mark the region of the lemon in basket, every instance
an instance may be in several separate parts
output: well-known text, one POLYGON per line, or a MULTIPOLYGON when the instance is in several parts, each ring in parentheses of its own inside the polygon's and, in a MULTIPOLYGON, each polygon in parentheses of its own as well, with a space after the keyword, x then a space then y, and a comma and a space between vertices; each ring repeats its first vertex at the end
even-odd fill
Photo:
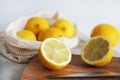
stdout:
POLYGON ((75 33, 76 31, 74 26, 69 20, 65 19, 61 19, 57 20, 57 21, 53 23, 52 27, 55 27, 61 29, 64 33, 67 38, 71 38, 75 36, 75 33))
POLYGON ((33 17, 29 19, 26 24, 25 29, 28 30, 32 31, 34 34, 38 35, 40 32, 49 28, 49 24, 47 20, 41 17, 33 17))
POLYGON ((42 41, 48 38, 56 38, 64 36, 64 34, 60 29, 51 27, 51 28, 48 29, 43 31, 40 33, 39 32, 38 39, 40 41, 42 41))
POLYGON ((119 42, 120 38, 120 34, 118 30, 113 26, 109 24, 100 24, 98 25, 93 29, 91 33, 91 37, 100 36, 102 36, 106 38, 110 41, 111 45, 114 46, 119 42))
POLYGON ((27 40, 31 40, 36 41, 36 37, 34 33, 32 31, 26 30, 21 30, 16 33, 16 34, 19 38, 27 40))
POLYGON ((40 47, 39 54, 38 53, 40 61, 43 66, 49 69, 53 70, 57 70, 63 68, 68 65, 71 60, 72 55, 69 48, 65 45, 66 44, 61 41, 57 39, 53 38, 49 38, 45 40, 44 40, 40 47))
POLYGON ((87 41, 84 45, 81 51, 81 57, 84 62, 90 65, 100 67, 100 66, 104 66, 108 64, 111 60, 112 58, 113 50, 110 43, 109 42, 106 38, 98 36, 99 37, 94 37, 87 41))

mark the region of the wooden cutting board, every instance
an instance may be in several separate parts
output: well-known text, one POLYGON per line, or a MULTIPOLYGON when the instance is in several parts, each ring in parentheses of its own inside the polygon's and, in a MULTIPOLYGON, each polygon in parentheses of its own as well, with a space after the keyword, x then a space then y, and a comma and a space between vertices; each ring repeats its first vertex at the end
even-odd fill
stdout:
MULTIPOLYGON (((37 55, 35 58, 34 56, 34 58, 30 63, 29 65, 25 70, 20 78, 20 80, 63 80, 63 78, 61 79, 52 79, 48 78, 49 75, 60 74, 72 73, 81 72, 89 72, 108 71, 120 72, 120 58, 112 58, 112 61, 107 65, 103 67, 93 67, 86 64, 82 61, 79 55, 73 55, 71 63, 69 65, 62 69, 54 71, 50 70, 47 69, 43 67, 38 59, 37 55)), ((84 80, 120 80, 120 77, 114 77, 108 78, 110 77, 106 77, 102 78, 67 78, 65 79, 64 77, 64 80, 74 80, 72 79, 77 80, 81 80, 79 79, 84 80)))

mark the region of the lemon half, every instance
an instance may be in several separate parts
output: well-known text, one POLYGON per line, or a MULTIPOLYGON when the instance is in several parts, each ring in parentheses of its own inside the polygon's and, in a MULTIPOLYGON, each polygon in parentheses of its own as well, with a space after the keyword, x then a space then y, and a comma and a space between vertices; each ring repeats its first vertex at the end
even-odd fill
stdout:
POLYGON ((104 66, 108 64, 111 60, 113 52, 113 49, 112 49, 110 44, 108 40, 106 38, 102 37, 98 36, 100 37, 94 37, 87 41, 84 45, 81 51, 81 56, 83 61, 88 64, 94 66, 104 66))
POLYGON ((39 53, 39 57, 40 61, 44 67, 45 67, 52 70, 57 70, 65 67, 71 60, 72 55, 69 48, 65 45, 66 44, 61 41, 57 39, 53 38, 49 38, 45 40, 44 40, 42 44, 41 45, 39 53))

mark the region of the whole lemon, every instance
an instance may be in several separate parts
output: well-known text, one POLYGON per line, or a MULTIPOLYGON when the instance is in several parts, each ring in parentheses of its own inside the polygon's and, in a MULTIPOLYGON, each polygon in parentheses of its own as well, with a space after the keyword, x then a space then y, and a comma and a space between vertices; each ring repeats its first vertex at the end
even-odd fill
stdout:
POLYGON ((26 30, 21 30, 16 33, 19 38, 27 40, 31 40, 36 41, 36 37, 34 33, 32 31, 26 30))
POLYGON ((59 28, 54 28, 52 27, 48 29, 43 31, 40 33, 39 32, 38 39, 40 41, 42 41, 48 38, 57 38, 65 35, 64 34, 61 30, 57 29, 59 28))
POLYGON ((100 24, 98 25, 93 29, 91 33, 91 37, 98 36, 102 36, 108 39, 112 46, 114 46, 119 42, 120 38, 120 34, 118 30, 113 26, 109 24, 100 24))
POLYGON ((61 19, 57 20, 57 21, 53 23, 52 27, 55 27, 61 29, 64 33, 67 38, 71 38, 75 36, 75 33, 76 31, 74 26, 69 20, 65 19, 61 19))
POLYGON ((29 19, 26 24, 25 29, 28 30, 32 31, 35 35, 38 35, 40 32, 49 28, 49 24, 47 20, 41 17, 33 17, 29 19))

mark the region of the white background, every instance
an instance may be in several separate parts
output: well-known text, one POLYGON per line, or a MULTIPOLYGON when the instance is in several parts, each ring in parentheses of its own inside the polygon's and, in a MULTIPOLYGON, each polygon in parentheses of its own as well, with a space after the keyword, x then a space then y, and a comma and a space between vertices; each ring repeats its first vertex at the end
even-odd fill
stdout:
POLYGON ((22 16, 26 16, 34 14, 41 11, 60 11, 69 19, 73 22, 77 24, 78 30, 83 33, 89 37, 91 31, 95 25, 102 23, 108 23, 113 25, 120 30, 120 0, 0 0, 0 28, 6 28, 8 24, 20 17, 22 16))

